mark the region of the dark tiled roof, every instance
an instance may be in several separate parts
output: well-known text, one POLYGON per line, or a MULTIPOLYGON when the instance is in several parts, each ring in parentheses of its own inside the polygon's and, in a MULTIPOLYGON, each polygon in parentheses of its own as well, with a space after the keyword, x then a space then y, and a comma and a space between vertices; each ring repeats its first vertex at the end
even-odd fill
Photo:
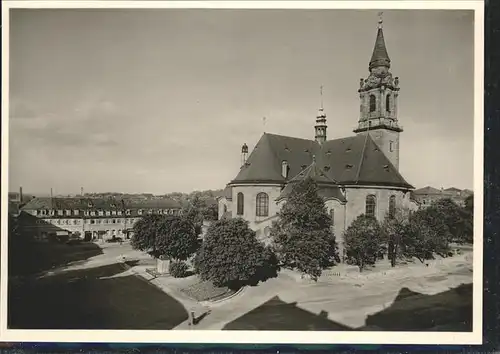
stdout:
POLYGON ((63 198, 59 197, 55 198, 45 197, 31 199, 22 209, 27 210, 49 209, 60 210, 86 210, 90 209, 97 210, 139 209, 154 209, 181 208, 180 202, 170 199, 136 200, 132 199, 128 200, 105 198, 80 198, 76 197, 72 198, 63 198))
POLYGON ((329 179, 333 179, 340 184, 358 184, 395 186, 409 188, 413 188, 400 174, 375 143, 370 136, 360 135, 328 141, 321 145, 313 140, 302 139, 265 133, 261 138, 247 160, 247 164, 241 168, 233 183, 269 182, 282 183, 286 182, 285 178, 281 175, 282 161, 287 161, 289 168, 288 176, 291 180, 305 168, 310 165, 314 155, 317 164, 329 179))
POLYGON ((412 191, 415 196, 422 195, 441 194, 442 192, 441 190, 428 186, 412 191))
POLYGON ((222 195, 216 199, 222 198, 226 198, 228 200, 232 200, 232 189, 228 184, 223 191, 222 195))
POLYGON ((374 48, 371 59, 369 65, 370 69, 377 66, 390 66, 390 60, 387 51, 386 47, 382 28, 379 28, 378 30, 374 48))
POLYGON ((314 160, 313 163, 297 174, 294 178, 290 180, 282 191, 280 195, 276 200, 280 200, 288 197, 292 191, 294 186, 299 182, 304 180, 310 178, 316 182, 318 186, 318 193, 322 198, 327 199, 334 198, 339 200, 344 203, 346 200, 339 187, 334 180, 327 176, 325 172, 317 166, 314 160))

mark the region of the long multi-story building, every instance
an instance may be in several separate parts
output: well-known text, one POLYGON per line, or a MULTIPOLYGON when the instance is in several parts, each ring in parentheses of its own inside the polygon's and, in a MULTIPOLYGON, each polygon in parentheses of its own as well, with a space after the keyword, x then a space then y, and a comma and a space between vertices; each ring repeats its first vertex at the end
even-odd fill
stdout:
POLYGON ((473 191, 466 189, 463 190, 453 187, 445 189, 443 188, 439 189, 428 186, 426 187, 414 190, 411 195, 412 199, 419 204, 419 206, 424 208, 429 206, 433 203, 439 200, 444 199, 451 199, 456 203, 461 206, 465 205, 465 201, 469 196, 473 195, 473 191))
POLYGON ((180 203, 170 199, 135 200, 131 199, 91 198, 76 197, 62 198, 53 198, 47 197, 33 199, 23 206, 19 218, 20 231, 32 235, 39 240, 48 240, 54 238, 62 238, 77 237, 87 241, 96 240, 105 240, 115 237, 119 237, 127 239, 131 237, 133 225, 146 214, 182 215, 182 207, 180 203))

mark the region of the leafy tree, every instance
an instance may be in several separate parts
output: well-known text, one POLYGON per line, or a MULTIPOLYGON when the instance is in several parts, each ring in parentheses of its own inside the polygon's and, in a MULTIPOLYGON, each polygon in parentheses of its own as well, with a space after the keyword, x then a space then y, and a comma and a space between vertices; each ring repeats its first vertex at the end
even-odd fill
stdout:
POLYGON ((388 214, 381 225, 381 229, 383 241, 387 244, 388 257, 391 263, 391 267, 395 267, 397 258, 401 256, 403 252, 404 248, 404 244, 402 242, 402 237, 405 231, 408 224, 409 210, 405 209, 398 209, 393 216, 388 214))
POLYGON ((428 216, 439 229, 446 234, 449 242, 457 242, 462 243, 466 240, 468 218, 465 208, 460 206, 450 199, 446 198, 434 202, 429 208, 425 209, 425 212, 428 216))
POLYGON ((148 252, 155 257, 159 256, 156 249, 156 241, 159 233, 160 223, 167 216, 163 215, 152 214, 144 216, 135 223, 133 227, 133 236, 131 240, 131 245, 133 249, 142 250, 140 251, 148 252))
POLYGON ((276 260, 272 252, 257 240, 255 232, 248 227, 248 223, 241 218, 220 220, 211 225, 195 258, 195 268, 201 279, 211 281, 217 286, 226 286, 235 289, 245 285, 253 285, 277 275, 278 268, 276 260))
POLYGON ((208 205, 207 205, 201 212, 205 221, 206 220, 214 221, 218 219, 218 205, 213 203, 208 205))
POLYGON ((163 256, 169 259, 186 260, 195 252, 199 244, 193 223, 190 219, 179 216, 162 215, 152 214, 145 216, 136 223, 133 228, 134 234, 131 241, 132 248, 151 253, 150 254, 155 257, 163 256))
POLYGON ((474 203, 474 199, 473 195, 471 195, 465 199, 465 205, 463 209, 465 221, 464 222, 464 241, 470 243, 474 242, 473 241, 473 225, 474 203))
POLYGON ((373 217, 362 214, 356 218, 346 230, 344 233, 344 238, 346 254, 349 262, 358 266, 361 273, 368 265, 374 264, 379 253, 383 245, 384 240, 380 226, 377 220, 373 217))
POLYGON ((155 244, 157 252, 168 259, 180 260, 183 261, 187 259, 196 252, 199 244, 197 235, 192 221, 186 218, 177 216, 165 217, 158 223, 158 232, 155 244))
POLYGON ((315 280, 321 275, 322 271, 338 261, 338 253, 336 241, 332 229, 332 221, 326 210, 323 199, 318 194, 317 184, 309 178, 296 184, 292 190, 286 203, 278 214, 278 221, 274 223, 271 229, 271 236, 273 240, 273 247, 281 264, 285 267, 297 270, 308 275, 315 280))
POLYGON ((441 215, 435 213, 435 210, 428 208, 413 213, 402 235, 402 243, 404 246, 404 255, 408 257, 415 257, 422 262, 428 259, 433 259, 435 253, 444 257, 448 255, 449 251, 449 234, 446 233, 446 227, 441 220, 437 220, 441 215))

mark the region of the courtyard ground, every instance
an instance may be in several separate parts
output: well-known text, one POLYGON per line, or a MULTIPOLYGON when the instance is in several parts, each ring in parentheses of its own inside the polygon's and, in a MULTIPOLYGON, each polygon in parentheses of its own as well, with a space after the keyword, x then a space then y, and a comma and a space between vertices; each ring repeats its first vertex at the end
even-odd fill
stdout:
POLYGON ((470 331, 472 314, 472 255, 470 250, 465 250, 462 255, 431 261, 427 265, 416 263, 391 269, 386 263, 381 263, 373 270, 361 274, 344 265, 338 266, 327 272, 316 282, 301 279, 294 271, 282 270, 278 277, 252 287, 247 287, 231 298, 215 303, 196 301, 181 291, 199 281, 196 276, 180 279, 169 277, 153 277, 145 270, 154 267, 155 261, 148 255, 131 249, 129 244, 100 244, 102 253, 84 260, 77 260, 62 267, 56 268, 29 282, 9 287, 9 328, 163 329, 197 329, 218 330, 222 329, 295 330, 431 330, 470 331), (189 326, 188 314, 192 310, 198 318, 197 326, 189 326), (128 268, 119 262, 127 258, 128 268))
POLYGON ((12 329, 171 329, 186 320, 188 315, 183 305, 143 278, 125 270, 122 263, 117 263, 117 258, 124 254, 131 256, 144 256, 125 246, 113 245, 103 245, 103 252, 87 260, 79 259, 65 267, 55 269, 43 275, 9 283, 8 327, 12 329))

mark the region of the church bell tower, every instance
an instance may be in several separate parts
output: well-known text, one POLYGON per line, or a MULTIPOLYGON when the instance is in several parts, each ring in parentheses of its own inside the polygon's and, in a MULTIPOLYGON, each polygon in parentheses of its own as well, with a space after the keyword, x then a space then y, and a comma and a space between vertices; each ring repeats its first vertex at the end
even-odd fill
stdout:
POLYGON ((358 91, 360 96, 360 116, 357 128, 353 131, 358 134, 369 134, 378 146, 384 153, 397 170, 399 170, 399 135, 403 130, 398 124, 398 109, 399 77, 393 78, 392 73, 389 71, 391 62, 388 55, 384 39, 381 12, 380 14, 377 35, 373 52, 369 65, 369 76, 365 79, 360 79, 360 87, 358 91))

